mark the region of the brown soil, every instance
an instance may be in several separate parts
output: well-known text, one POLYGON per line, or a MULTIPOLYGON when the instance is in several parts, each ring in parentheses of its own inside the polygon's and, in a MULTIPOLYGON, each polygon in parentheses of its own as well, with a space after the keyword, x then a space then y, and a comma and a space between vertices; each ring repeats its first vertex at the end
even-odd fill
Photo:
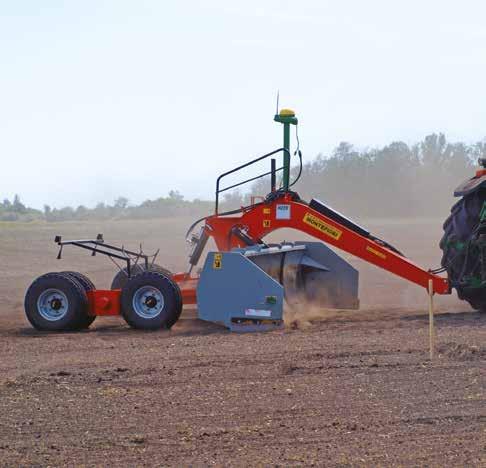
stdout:
MULTIPOLYGON (((445 466, 486 466, 486 316, 476 313, 453 297, 438 298, 437 332, 438 356, 432 363, 427 357, 428 336, 425 293, 419 288, 356 261, 362 273, 361 292, 363 311, 331 312, 293 319, 291 328, 262 334, 232 334, 217 326, 196 320, 194 311, 188 310, 170 332, 136 332, 117 319, 97 320, 88 332, 44 334, 33 331, 24 318, 21 304, 24 290, 34 276, 49 270, 77 269, 87 273, 101 287, 107 286, 115 269, 105 260, 66 250, 65 260, 57 263, 51 239, 59 229, 67 236, 86 237, 104 229, 106 239, 128 240, 127 246, 134 247, 137 239, 147 239, 148 248, 161 247, 161 263, 173 269, 183 268, 183 231, 187 223, 178 221, 120 222, 101 226, 69 224, 1 227, 0 234, 1 258, 0 293, 3 305, 0 317, 0 465, 218 465, 445 466)), ((439 221, 408 223, 368 223, 377 234, 396 244, 418 262, 434 267, 438 262, 437 244, 439 221)))

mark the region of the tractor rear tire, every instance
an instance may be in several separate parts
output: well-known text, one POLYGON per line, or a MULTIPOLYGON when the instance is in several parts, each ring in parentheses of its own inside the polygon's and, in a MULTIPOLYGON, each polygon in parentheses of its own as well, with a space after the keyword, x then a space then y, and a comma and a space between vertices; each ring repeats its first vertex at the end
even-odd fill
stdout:
MULTIPOLYGON (((81 273, 72 271, 65 271, 60 273, 66 275, 67 275, 73 278, 82 286, 86 293, 91 290, 95 290, 96 288, 93 282, 85 275, 81 273)), ((96 318, 96 316, 86 314, 80 321, 79 329, 88 329, 93 322, 96 318)))
MULTIPOLYGON (((486 199, 486 190, 479 190, 465 196, 453 205, 450 215, 443 224, 444 234, 440 242, 440 247, 443 253, 441 264, 447 271, 449 278, 452 283, 457 283, 460 279, 462 272, 465 259, 464 249, 458 249, 458 243, 467 243, 471 238, 473 231, 477 227, 481 210, 486 199)), ((467 288, 455 285, 459 299, 467 301, 473 309, 477 310, 482 313, 486 313, 486 291, 482 289, 467 288)))
POLYGON ((88 306, 88 300, 84 288, 73 278, 65 274, 57 273, 48 273, 36 279, 27 290, 24 303, 25 311, 27 318, 33 327, 38 330, 47 331, 67 331, 78 330, 81 326, 87 314, 88 306))
POLYGON ((132 328, 148 330, 155 330, 163 328, 169 329, 176 323, 180 316, 182 309, 182 303, 180 291, 178 285, 170 278, 160 273, 151 271, 143 271, 143 272, 129 279, 123 288, 121 294, 121 312, 126 321, 132 328))
MULTIPOLYGON (((128 278, 127 268, 125 267, 116 273, 112 281, 111 288, 112 290, 117 289, 121 289, 127 284, 128 278)), ((149 271, 153 271, 164 275, 170 278, 172 274, 169 270, 157 264, 149 265, 149 271)), ((132 268, 132 272, 131 270, 132 277, 145 271, 146 271, 144 264, 138 264, 132 268)))

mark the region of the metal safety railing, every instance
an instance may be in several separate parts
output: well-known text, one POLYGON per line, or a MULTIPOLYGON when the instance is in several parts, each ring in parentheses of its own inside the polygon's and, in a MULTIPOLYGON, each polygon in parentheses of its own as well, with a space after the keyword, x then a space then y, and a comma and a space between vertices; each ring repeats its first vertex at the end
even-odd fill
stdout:
POLYGON ((224 192, 245 184, 270 175, 271 177, 271 191, 275 191, 276 187, 276 174, 284 169, 284 166, 276 168, 276 158, 271 158, 271 167, 270 171, 264 173, 229 186, 220 189, 220 183, 223 178, 229 175, 239 171, 247 167, 274 155, 281 152, 288 155, 290 159, 290 152, 284 148, 280 148, 250 161, 244 164, 222 174, 218 177, 216 182, 215 205, 215 214, 218 214, 219 204, 219 195, 224 192))

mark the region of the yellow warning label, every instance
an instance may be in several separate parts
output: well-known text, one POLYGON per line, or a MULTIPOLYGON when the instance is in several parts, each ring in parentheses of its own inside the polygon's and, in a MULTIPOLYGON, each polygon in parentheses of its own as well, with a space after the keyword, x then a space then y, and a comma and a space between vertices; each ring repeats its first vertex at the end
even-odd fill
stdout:
POLYGON ((215 253, 213 259, 213 269, 221 269, 222 267, 222 254, 220 253, 215 253))
POLYGON ((307 212, 303 218, 303 222, 311 226, 320 231, 324 234, 329 236, 335 239, 335 240, 339 240, 342 234, 342 231, 328 224, 317 217, 308 212, 307 212))
POLYGON ((271 226, 271 220, 263 220, 263 227, 267 228, 271 226))
POLYGON ((367 251, 379 257, 382 259, 386 259, 386 255, 383 253, 367 245, 366 250, 367 251))
POLYGON ((271 208, 263 208, 263 214, 271 214, 271 208))

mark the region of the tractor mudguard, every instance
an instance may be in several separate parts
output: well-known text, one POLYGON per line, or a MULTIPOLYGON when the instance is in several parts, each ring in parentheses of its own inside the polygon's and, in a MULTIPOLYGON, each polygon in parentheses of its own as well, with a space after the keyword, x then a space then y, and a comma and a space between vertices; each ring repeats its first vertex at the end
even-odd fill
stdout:
POLYGON ((470 194, 486 186, 486 175, 476 176, 463 182, 455 189, 454 194, 455 197, 462 197, 470 194))

